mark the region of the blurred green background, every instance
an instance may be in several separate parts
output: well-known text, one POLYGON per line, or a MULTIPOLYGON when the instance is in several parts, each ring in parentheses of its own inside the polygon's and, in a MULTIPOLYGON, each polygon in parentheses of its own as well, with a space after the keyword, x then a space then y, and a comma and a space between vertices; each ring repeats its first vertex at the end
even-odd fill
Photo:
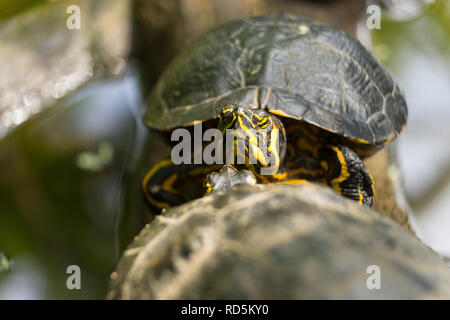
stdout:
POLYGON ((394 15, 384 14, 381 29, 372 31, 373 51, 386 66, 393 72, 405 93, 409 112, 406 129, 395 143, 397 158, 403 173, 405 196, 412 215, 410 220, 416 232, 421 239, 444 257, 450 256, 450 177, 450 128, 449 124, 450 118, 450 1, 441 0, 432 2, 415 12, 413 7, 405 14, 408 19, 404 20, 394 15))

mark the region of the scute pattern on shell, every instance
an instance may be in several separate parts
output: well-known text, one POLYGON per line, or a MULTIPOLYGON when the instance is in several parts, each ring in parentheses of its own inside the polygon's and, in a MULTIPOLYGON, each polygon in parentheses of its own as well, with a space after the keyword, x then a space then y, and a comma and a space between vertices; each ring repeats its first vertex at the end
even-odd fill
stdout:
POLYGON ((235 21, 222 26, 202 36, 176 58, 159 80, 148 101, 144 120, 151 129, 166 130, 189 124, 196 120, 206 120, 215 118, 224 104, 233 103, 250 107, 277 110, 290 117, 304 120, 334 133, 350 138, 363 140, 371 144, 379 145, 396 137, 406 124, 407 108, 402 92, 387 69, 355 39, 344 32, 288 14, 277 14, 235 21))

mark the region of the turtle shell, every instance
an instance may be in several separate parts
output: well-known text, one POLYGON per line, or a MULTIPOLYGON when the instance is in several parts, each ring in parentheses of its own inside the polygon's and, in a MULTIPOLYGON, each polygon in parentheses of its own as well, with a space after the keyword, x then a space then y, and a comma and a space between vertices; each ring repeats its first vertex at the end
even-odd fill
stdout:
POLYGON ((279 184, 263 184, 255 185, 241 184, 227 190, 169 209, 144 228, 122 255, 116 270, 111 276, 111 289, 108 294, 108 299, 335 299, 403 299, 450 298, 450 279, 446 265, 440 257, 391 219, 349 200, 343 198, 328 188, 312 184, 292 186, 279 184), (375 262, 382 270, 382 290, 368 290, 369 267, 375 262))
POLYGON ((195 41, 178 56, 161 76, 149 98, 143 121, 152 129, 167 130, 191 124, 195 121, 203 121, 216 118, 222 106, 229 103, 255 108, 262 108, 276 114, 308 122, 336 134, 370 145, 381 145, 395 138, 405 126, 407 115, 407 108, 403 94, 387 69, 354 38, 342 31, 288 14, 279 14, 250 18, 231 22, 207 33, 195 41))

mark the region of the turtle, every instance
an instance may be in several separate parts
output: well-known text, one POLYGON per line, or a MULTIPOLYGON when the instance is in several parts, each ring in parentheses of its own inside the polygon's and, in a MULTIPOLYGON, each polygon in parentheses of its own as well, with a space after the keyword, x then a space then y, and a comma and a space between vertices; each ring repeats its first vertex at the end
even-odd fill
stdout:
POLYGON ((271 184, 252 184, 243 183, 167 210, 143 228, 122 254, 111 276, 110 289, 106 298, 113 299, 310 299, 405 299, 450 298, 450 279, 446 264, 438 255, 395 221, 374 210, 342 197, 326 187, 310 183, 299 185, 271 184))
POLYGON ((228 189, 236 185, 243 184, 249 184, 251 185, 256 184, 257 180, 255 176, 251 171, 247 170, 237 170, 234 166, 226 164, 219 172, 213 172, 207 175, 204 184, 207 189, 206 192, 207 194, 224 190, 228 189))
MULTIPOLYGON (((311 182, 327 185, 343 196, 354 200, 365 206, 372 206, 374 194, 373 180, 362 160, 378 151, 398 136, 406 124, 408 110, 403 93, 390 71, 367 50, 359 41, 343 31, 290 14, 281 13, 236 20, 215 28, 194 41, 174 59, 158 80, 147 101, 143 121, 149 128, 166 134, 172 141, 176 141, 175 130, 183 128, 186 132, 195 134, 197 129, 217 129, 223 136, 228 129, 243 140, 244 161, 236 161, 239 151, 236 143, 232 144, 234 156, 225 162, 195 161, 196 157, 206 150, 206 140, 182 164, 173 162, 172 157, 157 164, 142 179, 142 189, 149 205, 157 211, 174 206, 215 190, 208 184, 207 174, 218 171, 226 165, 231 165, 238 170, 250 170, 258 183, 298 184, 311 182)), ((222 149, 225 145, 222 138, 222 149)))

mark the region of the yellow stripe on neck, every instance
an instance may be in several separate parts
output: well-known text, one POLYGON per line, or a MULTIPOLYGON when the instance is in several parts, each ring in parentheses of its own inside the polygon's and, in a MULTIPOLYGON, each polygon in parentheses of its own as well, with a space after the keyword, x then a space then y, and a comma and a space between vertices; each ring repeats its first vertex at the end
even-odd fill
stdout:
POLYGON ((338 147, 334 146, 330 146, 331 149, 336 152, 339 162, 341 166, 341 171, 339 176, 331 181, 331 184, 333 188, 334 189, 340 194, 342 194, 342 190, 340 184, 344 181, 349 177, 350 177, 350 172, 349 174, 347 164, 343 155, 341 151, 338 147))

